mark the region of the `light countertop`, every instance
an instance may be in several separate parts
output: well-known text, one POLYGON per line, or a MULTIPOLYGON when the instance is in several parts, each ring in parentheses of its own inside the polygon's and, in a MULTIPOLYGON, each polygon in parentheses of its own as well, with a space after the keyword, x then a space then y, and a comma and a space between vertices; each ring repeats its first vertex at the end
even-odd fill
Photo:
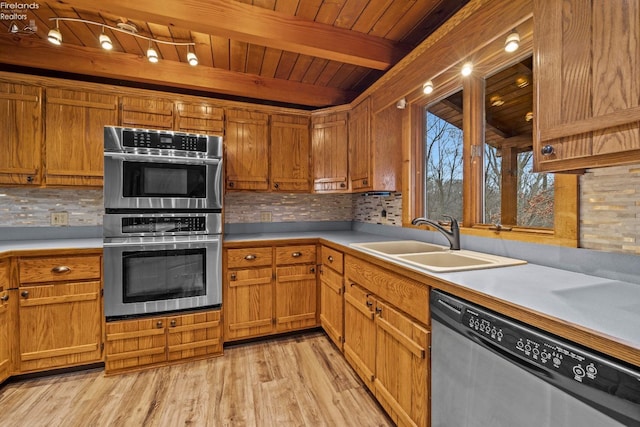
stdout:
MULTIPOLYGON (((614 280, 533 264, 459 272, 437 273, 403 263, 392 258, 364 251, 370 255, 398 265, 486 295, 590 330, 597 334, 640 350, 640 285, 614 280)), ((349 247, 351 243, 398 240, 393 238, 357 231, 313 231, 309 232, 255 233, 225 235, 224 242, 230 244, 237 242, 268 241, 321 238, 329 242, 349 247)), ((102 247, 102 238, 65 239, 0 242, 0 253, 25 250, 88 249, 102 247)), ((361 250, 352 246, 351 250, 361 250)))

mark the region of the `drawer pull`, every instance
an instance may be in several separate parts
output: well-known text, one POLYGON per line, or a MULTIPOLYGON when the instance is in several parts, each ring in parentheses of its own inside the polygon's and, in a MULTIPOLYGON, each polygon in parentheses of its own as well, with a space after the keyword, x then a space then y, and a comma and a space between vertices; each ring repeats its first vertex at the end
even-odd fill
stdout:
POLYGON ((292 257, 296 258, 301 256, 303 254, 300 252, 293 252, 292 255, 292 257))
POLYGON ((1 297, 0 296, 0 301, 5 302, 9 300, 9 296, 10 295, 6 294, 1 297))
POLYGON ((334 260, 335 259, 331 256, 328 256, 328 261, 332 263, 334 260))
POLYGON ((61 265, 62 266, 57 266, 52 268, 51 271, 56 274, 60 274, 67 273, 71 271, 71 268, 67 266, 61 265))
POLYGON ((161 321, 157 321, 156 326, 159 329, 163 328, 163 322, 161 321))
POLYGON ((244 259, 249 261, 254 260, 258 257, 257 256, 253 254, 249 254, 244 257, 244 259))

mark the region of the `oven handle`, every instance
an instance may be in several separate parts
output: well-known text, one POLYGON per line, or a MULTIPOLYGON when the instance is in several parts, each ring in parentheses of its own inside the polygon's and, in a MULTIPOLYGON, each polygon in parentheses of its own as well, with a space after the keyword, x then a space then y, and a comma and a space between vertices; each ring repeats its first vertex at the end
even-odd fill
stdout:
POLYGON ((135 161, 160 161, 164 163, 181 163, 204 164, 219 164, 221 159, 188 157, 184 156, 168 156, 158 155, 140 154, 124 153, 104 152, 104 156, 111 157, 117 159, 135 161))
POLYGON ((215 243, 220 241, 220 237, 211 237, 213 238, 197 239, 182 239, 176 240, 174 239, 146 241, 127 241, 127 239, 123 239, 120 241, 103 242, 103 247, 115 247, 136 246, 159 245, 178 244, 191 243, 195 244, 204 243, 215 243))

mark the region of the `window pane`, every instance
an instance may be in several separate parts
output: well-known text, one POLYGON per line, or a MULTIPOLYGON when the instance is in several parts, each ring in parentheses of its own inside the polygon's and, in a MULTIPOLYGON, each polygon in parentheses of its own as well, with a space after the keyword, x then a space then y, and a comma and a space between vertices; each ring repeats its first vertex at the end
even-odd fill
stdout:
POLYGON ((484 163, 485 169, 484 174, 485 192, 484 209, 484 222, 494 224, 502 222, 501 217, 501 180, 502 162, 498 150, 490 145, 485 144, 484 163))
POLYGON ((449 215, 459 220, 462 219, 463 136, 462 127, 462 91, 430 107, 426 110, 425 158, 426 181, 425 186, 425 216, 434 219, 438 219, 445 215, 449 215))
POLYGON ((533 173, 533 153, 530 151, 518 154, 518 184, 517 225, 521 226, 540 227, 552 228, 554 224, 554 174, 533 173))

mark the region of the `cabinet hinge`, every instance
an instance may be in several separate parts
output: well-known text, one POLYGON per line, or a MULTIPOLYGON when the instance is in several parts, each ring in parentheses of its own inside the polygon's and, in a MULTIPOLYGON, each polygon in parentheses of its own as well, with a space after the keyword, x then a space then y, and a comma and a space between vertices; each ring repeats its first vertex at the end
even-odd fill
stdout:
POLYGON ((104 289, 101 289, 100 294, 100 296, 104 296, 104 289))
POLYGON ((102 352, 104 351, 104 343, 101 343, 100 346, 101 353, 102 352))

